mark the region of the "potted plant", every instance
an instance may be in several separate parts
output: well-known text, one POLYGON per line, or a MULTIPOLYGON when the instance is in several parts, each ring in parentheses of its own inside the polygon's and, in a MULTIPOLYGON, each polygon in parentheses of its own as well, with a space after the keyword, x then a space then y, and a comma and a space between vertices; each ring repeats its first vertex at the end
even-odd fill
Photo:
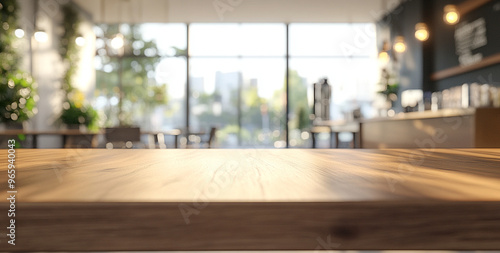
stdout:
POLYGON ((385 95, 387 103, 391 105, 389 108, 393 108, 394 106, 395 101, 397 101, 397 96, 399 89, 399 84, 395 82, 396 78, 392 75, 384 68, 385 69, 382 69, 381 79, 381 83, 380 83, 383 87, 383 89, 377 93, 379 93, 385 95))
POLYGON ((63 104, 63 109, 60 118, 61 122, 66 125, 68 129, 80 129, 80 126, 85 126, 89 130, 93 131, 98 129, 97 122, 98 124, 98 115, 96 111, 89 105, 85 103, 85 98, 82 92, 75 89, 69 93, 66 100, 63 104))
POLYGON ((19 71, 15 73, 9 73, 5 76, 0 76, 0 121, 6 124, 6 127, 12 129, 22 129, 22 123, 32 117, 37 113, 36 102, 38 98, 36 91, 37 86, 32 77, 27 73, 19 71))

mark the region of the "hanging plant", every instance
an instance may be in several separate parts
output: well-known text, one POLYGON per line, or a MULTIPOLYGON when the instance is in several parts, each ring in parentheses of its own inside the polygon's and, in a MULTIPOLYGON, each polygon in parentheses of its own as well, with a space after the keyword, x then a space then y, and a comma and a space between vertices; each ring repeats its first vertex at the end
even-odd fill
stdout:
POLYGON ((76 39, 78 36, 78 32, 80 20, 77 11, 69 4, 67 4, 62 7, 63 17, 63 32, 61 36, 61 40, 59 52, 66 66, 66 70, 63 77, 62 88, 64 95, 63 109, 59 118, 61 122, 71 127, 72 126, 84 125, 90 130, 97 130, 98 115, 91 105, 87 104, 83 92, 73 87, 73 79, 76 72, 79 58, 79 49, 76 43, 76 39))
POLYGON ((74 8, 68 4, 67 4, 62 7, 63 19, 63 32, 61 36, 59 52, 61 57, 63 61, 66 66, 66 71, 63 78, 63 89, 67 94, 73 90, 73 81, 72 79, 77 70, 77 66, 79 58, 79 49, 75 41, 78 36, 77 32, 79 28, 80 20, 78 14, 74 8))

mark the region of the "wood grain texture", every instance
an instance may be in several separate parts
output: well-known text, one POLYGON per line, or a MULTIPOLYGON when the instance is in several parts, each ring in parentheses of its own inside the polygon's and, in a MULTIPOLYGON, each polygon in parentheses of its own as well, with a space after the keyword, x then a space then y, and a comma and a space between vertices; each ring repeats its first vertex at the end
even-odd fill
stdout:
MULTIPOLYGON (((368 150, 90 150, 86 149, 42 150, 16 150, 17 182, 17 245, 12 247, 1 240, 0 251, 46 251, 205 250, 233 250, 400 249, 500 249, 500 149, 368 150), (179 207, 194 211, 188 217, 189 225, 179 207)), ((0 224, 7 224, 6 183, 0 185, 0 224)), ((6 180, 6 162, 2 159, 0 163, 0 179, 6 180)), ((8 157, 6 150, 1 150, 0 156, 8 157)))
POLYGON ((475 119, 473 115, 468 116, 458 116, 439 118, 405 119, 397 119, 373 120, 362 123, 363 133, 361 148, 457 148, 474 148, 474 125, 475 119))
POLYGON ((464 16, 470 12, 482 6, 491 1, 492 0, 468 0, 461 3, 457 6, 458 11, 462 17, 463 16, 464 16))
POLYGON ((474 127, 475 139, 475 147, 483 148, 487 148, 500 147, 500 108, 482 108, 476 112, 475 117, 474 127))
POLYGON ((362 121, 362 133, 363 137, 361 143, 363 148, 476 148, 500 148, 500 108, 468 108, 466 109, 446 109, 435 111, 430 111, 406 113, 399 114, 395 117, 376 118, 362 121))

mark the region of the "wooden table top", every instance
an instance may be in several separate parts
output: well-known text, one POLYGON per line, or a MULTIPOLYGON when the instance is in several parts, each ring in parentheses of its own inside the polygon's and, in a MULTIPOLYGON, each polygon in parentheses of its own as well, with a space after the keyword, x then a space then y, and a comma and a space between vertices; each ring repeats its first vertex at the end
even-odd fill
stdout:
MULTIPOLYGON (((16 153, 16 174, 18 217, 18 245, 13 246, 0 242, 0 251, 105 250, 238 250, 395 249, 500 249, 500 149, 368 150, 311 150, 299 149, 277 150, 111 150, 85 149, 39 150, 19 149, 16 153)), ((0 186, 1 208, 7 209, 8 185, 2 182, 0 186)), ((7 181, 7 159, 0 159, 0 179, 7 181)), ((0 225, 8 225, 7 212, 1 212, 0 225)), ((0 157, 7 157, 7 150, 0 150, 0 157)))

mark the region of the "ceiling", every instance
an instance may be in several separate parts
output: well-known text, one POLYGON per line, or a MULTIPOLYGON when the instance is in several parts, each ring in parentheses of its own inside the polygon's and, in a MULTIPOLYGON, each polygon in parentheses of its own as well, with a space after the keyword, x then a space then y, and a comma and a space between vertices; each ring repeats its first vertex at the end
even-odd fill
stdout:
POLYGON ((384 14, 396 7, 401 0, 279 0, 72 0, 77 4, 92 15, 94 22, 99 23, 113 23, 180 22, 184 23, 199 22, 316 22, 337 22, 341 23, 360 22, 373 22, 377 20, 384 14))

